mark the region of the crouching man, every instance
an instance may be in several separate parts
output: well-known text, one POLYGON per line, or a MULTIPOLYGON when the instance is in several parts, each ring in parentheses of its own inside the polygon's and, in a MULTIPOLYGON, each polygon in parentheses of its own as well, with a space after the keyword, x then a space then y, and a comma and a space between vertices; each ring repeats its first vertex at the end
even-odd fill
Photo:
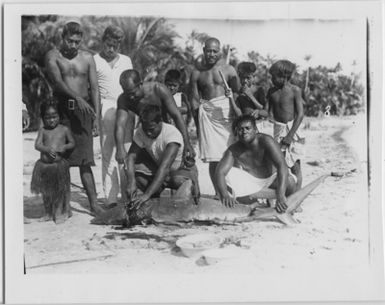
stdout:
POLYGON ((286 197, 297 190, 301 177, 300 171, 298 162, 290 171, 287 166, 279 145, 273 138, 265 134, 258 133, 254 117, 250 115, 243 115, 235 121, 235 129, 238 137, 238 141, 232 145, 225 151, 224 155, 219 163, 215 173, 215 184, 221 200, 225 206, 232 207, 236 203, 251 203, 252 198, 261 198, 265 194, 271 193, 273 188, 275 191, 276 205, 276 209, 280 214, 286 211, 286 197))
POLYGON ((140 126, 136 131, 134 135, 132 144, 125 160, 125 166, 128 182, 127 195, 130 202, 129 204, 131 209, 136 208, 153 197, 159 197, 164 188, 177 189, 188 179, 192 180, 193 187, 191 196, 197 199, 199 195, 198 173, 193 159, 183 160, 184 143, 182 135, 178 129, 172 125, 162 122, 162 116, 160 107, 155 105, 145 105, 140 114, 140 126))

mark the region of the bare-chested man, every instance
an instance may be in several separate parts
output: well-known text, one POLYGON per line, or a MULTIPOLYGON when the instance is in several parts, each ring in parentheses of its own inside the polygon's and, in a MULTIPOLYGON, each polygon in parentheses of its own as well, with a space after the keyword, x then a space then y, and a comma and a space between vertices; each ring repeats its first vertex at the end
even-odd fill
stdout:
POLYGON ((239 140, 228 148, 218 165, 215 175, 216 188, 219 194, 220 199, 225 206, 232 207, 236 202, 244 203, 248 203, 249 196, 268 189, 275 189, 276 197, 276 210, 281 213, 286 210, 286 196, 291 194, 297 190, 302 178, 298 162, 292 170, 288 170, 284 157, 277 142, 269 135, 258 133, 256 126, 255 119, 252 115, 246 114, 237 119, 235 123, 236 130, 239 140))
POLYGON ((99 93, 94 59, 90 53, 79 49, 83 34, 80 24, 71 20, 63 27, 62 38, 63 40, 60 49, 53 49, 46 54, 46 65, 50 78, 53 82, 54 94, 59 103, 59 108, 63 115, 63 119, 62 123, 70 128, 73 134, 75 141, 75 147, 70 153, 68 159, 70 166, 79 167, 81 180, 86 191, 92 212, 98 214, 104 210, 97 204, 97 197, 94 178, 91 168, 94 164, 93 145, 93 133, 98 134, 99 98, 99 93))
POLYGON ((203 50, 205 62, 202 68, 193 70, 190 81, 192 106, 196 125, 199 126, 199 136, 200 156, 203 161, 209 163, 209 171, 212 182, 214 182, 214 177, 215 169, 218 163, 227 147, 233 143, 234 139, 231 128, 232 122, 235 116, 241 114, 240 110, 235 104, 232 92, 238 92, 239 86, 239 82, 237 74, 234 68, 221 60, 221 49, 219 40, 215 38, 210 38, 206 40, 203 50), (228 90, 221 76, 220 71, 229 86, 228 90))
POLYGON ((118 163, 123 164, 127 152, 124 146, 123 140, 126 132, 125 127, 128 119, 133 119, 132 113, 139 115, 145 105, 156 105, 160 107, 162 112, 162 118, 164 122, 168 123, 168 114, 173 120, 177 128, 181 133, 184 141, 184 157, 195 157, 195 153, 193 148, 191 145, 186 126, 182 116, 178 109, 171 93, 165 85, 157 82, 143 82, 138 71, 134 70, 125 70, 120 77, 120 83, 123 89, 123 93, 118 98, 117 114, 115 132, 115 138, 117 147, 116 158, 118 163))

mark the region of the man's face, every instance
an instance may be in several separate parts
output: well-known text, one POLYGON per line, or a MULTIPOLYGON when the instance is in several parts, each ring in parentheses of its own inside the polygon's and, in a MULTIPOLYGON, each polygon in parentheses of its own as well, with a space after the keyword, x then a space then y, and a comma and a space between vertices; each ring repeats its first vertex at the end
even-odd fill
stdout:
POLYGON ((59 123, 60 118, 56 109, 52 107, 49 107, 46 111, 43 118, 44 124, 45 127, 49 129, 54 129, 59 123))
POLYGON ((207 63, 211 65, 213 65, 219 60, 221 56, 220 51, 220 47, 218 43, 214 41, 209 41, 211 42, 207 43, 203 49, 206 62, 207 63))
POLYGON ((161 131, 162 127, 162 122, 159 122, 159 123, 151 121, 151 122, 142 121, 142 128, 144 132, 149 138, 154 139, 158 137, 161 131))
POLYGON ((80 46, 80 44, 82 40, 82 36, 78 34, 72 34, 74 35, 67 34, 63 39, 63 45, 66 55, 71 56, 76 56, 80 46))
POLYGON ((102 55, 108 60, 113 60, 117 55, 119 50, 120 44, 120 43, 118 40, 110 38, 107 38, 104 42, 103 40, 102 49, 102 55))
POLYGON ((124 93, 129 101, 134 102, 135 102, 141 99, 142 98, 142 94, 141 90, 142 82, 135 84, 132 79, 128 79, 122 84, 122 88, 124 93))
POLYGON ((169 80, 165 82, 165 84, 170 91, 172 95, 173 95, 178 92, 180 86, 179 82, 171 80, 169 80))
POLYGON ((237 132, 239 140, 243 143, 249 143, 253 141, 256 135, 257 131, 255 125, 253 125, 253 123, 249 121, 243 121, 237 128, 237 132))

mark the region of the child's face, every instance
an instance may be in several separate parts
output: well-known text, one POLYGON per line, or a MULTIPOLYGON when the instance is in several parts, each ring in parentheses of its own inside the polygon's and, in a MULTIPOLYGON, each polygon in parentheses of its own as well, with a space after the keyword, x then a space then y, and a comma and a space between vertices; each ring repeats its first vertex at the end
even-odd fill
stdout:
POLYGON ((56 109, 52 107, 49 107, 46 111, 43 118, 44 125, 46 128, 53 129, 59 124, 59 120, 60 120, 58 113, 56 109))
POLYGON ((179 82, 171 80, 169 80, 165 82, 166 87, 170 90, 172 95, 173 95, 178 92, 180 86, 179 82))
POLYGON ((273 85, 279 88, 283 87, 285 84, 287 80, 285 76, 280 74, 276 74, 272 75, 272 81, 273 85))
POLYGON ((119 41, 116 40, 111 38, 107 38, 103 43, 102 45, 103 47, 102 52, 106 59, 108 60, 112 60, 117 56, 120 45, 119 41))
POLYGON ((245 87, 249 87, 255 84, 256 78, 256 76, 252 73, 245 74, 247 73, 243 74, 240 74, 240 81, 242 86, 245 87))

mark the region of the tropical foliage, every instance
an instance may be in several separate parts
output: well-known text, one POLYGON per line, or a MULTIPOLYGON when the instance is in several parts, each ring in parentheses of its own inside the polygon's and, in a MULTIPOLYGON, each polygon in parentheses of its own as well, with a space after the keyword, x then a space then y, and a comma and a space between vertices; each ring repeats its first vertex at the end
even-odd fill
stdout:
MULTIPOLYGON (((203 58, 199 51, 204 41, 209 37, 209 33, 194 31, 188 36, 184 47, 179 46, 175 39, 180 38, 173 24, 165 18, 145 17, 126 17, 84 16, 80 18, 84 31, 83 48, 95 54, 100 51, 102 34, 107 25, 114 24, 122 28, 125 34, 125 38, 121 45, 121 52, 130 56, 136 69, 147 79, 163 80, 164 75, 168 69, 178 69, 184 72, 184 83, 182 87, 186 90, 190 74, 194 67, 198 67, 202 64, 203 58)), ((52 92, 45 75, 44 58, 45 53, 56 46, 60 45, 62 27, 69 17, 50 15, 40 16, 22 16, 22 66, 23 100, 26 104, 32 119, 31 129, 35 129, 39 123, 38 116, 39 104, 51 98, 52 92)), ((341 115, 354 114, 363 107, 363 89, 356 75, 342 75, 338 65, 333 68, 322 67, 310 68, 306 71, 297 73, 292 80, 306 91, 306 115, 316 116, 324 112, 326 106, 330 105, 332 114, 341 115)), ((248 52, 249 60, 256 63, 259 85, 267 89, 271 85, 268 69, 276 59, 269 56, 264 57, 255 51, 248 52)), ((230 46, 223 40, 222 53, 230 64, 236 67, 240 61, 237 55, 235 46, 230 46)))

